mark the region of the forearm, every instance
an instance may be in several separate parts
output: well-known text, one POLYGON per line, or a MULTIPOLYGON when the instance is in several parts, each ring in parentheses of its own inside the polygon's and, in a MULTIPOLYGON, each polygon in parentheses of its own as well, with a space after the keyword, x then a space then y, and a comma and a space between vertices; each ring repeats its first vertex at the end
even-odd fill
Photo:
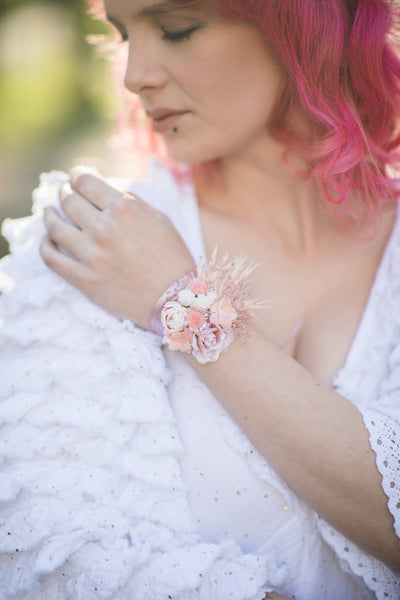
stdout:
POLYGON ((352 403, 319 382, 297 362, 278 349, 252 326, 245 341, 238 340, 215 362, 202 367, 189 358, 203 380, 235 420, 245 431, 256 447, 295 492, 337 529, 367 551, 395 567, 400 564, 398 542, 393 529, 393 519, 387 507, 387 499, 381 487, 381 477, 376 466, 375 455, 370 446, 368 433, 358 410, 352 403))

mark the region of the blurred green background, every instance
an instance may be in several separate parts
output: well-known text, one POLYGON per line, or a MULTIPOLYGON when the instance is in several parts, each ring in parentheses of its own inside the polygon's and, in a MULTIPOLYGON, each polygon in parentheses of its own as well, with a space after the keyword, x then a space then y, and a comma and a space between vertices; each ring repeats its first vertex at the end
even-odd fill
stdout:
MULTIPOLYGON (((7 217, 25 216, 30 212, 32 188, 37 187, 39 172, 55 169, 67 170, 75 163, 93 164, 101 169, 103 161, 108 162, 111 152, 107 147, 107 140, 112 132, 117 109, 114 95, 109 61, 98 56, 98 49, 87 41, 87 36, 104 34, 107 30, 104 24, 90 17, 83 0, 0 0, 0 222, 7 217)), ((0 256, 7 252, 6 240, 0 237, 0 256)))

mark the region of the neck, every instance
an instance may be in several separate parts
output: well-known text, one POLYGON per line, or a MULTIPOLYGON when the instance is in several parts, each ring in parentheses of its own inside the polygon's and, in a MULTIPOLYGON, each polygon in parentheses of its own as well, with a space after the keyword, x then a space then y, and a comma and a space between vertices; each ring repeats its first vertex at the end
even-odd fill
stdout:
POLYGON ((321 237, 326 235, 327 229, 338 227, 333 221, 328 219, 322 203, 311 183, 297 179, 282 161, 282 146, 275 154, 275 160, 271 160, 271 155, 267 155, 267 160, 260 160, 259 156, 237 155, 221 159, 219 163, 221 177, 219 181, 209 184, 205 182, 199 186, 199 198, 202 209, 222 214, 226 219, 239 220, 244 225, 276 235, 283 245, 293 251, 311 253, 321 237))

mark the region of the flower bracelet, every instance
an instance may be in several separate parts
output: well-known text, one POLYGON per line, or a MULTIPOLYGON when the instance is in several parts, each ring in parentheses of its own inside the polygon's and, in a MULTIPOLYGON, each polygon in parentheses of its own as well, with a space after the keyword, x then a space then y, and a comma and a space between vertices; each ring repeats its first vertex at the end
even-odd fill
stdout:
POLYGON ((167 344, 169 350, 178 350, 193 355, 201 365, 216 361, 222 352, 226 351, 234 339, 237 332, 245 328, 255 309, 264 308, 267 304, 249 298, 248 277, 257 265, 245 266, 245 257, 238 257, 228 262, 227 255, 217 262, 217 248, 216 247, 207 266, 200 262, 195 273, 187 275, 173 284, 162 296, 154 307, 151 318, 151 328, 162 337, 163 344, 167 344))

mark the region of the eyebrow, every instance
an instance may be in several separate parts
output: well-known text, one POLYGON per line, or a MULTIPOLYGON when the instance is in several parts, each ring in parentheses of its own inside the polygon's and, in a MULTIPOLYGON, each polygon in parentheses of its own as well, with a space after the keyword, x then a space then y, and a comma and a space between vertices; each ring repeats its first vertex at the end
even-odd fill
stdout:
MULTIPOLYGON (((171 0, 173 1, 161 2, 145 7, 136 14, 135 18, 139 19, 148 18, 153 18, 162 15, 174 13, 183 14, 193 12, 201 13, 200 0, 171 0)), ((120 30, 122 29, 120 22, 110 14, 107 11, 106 16, 107 20, 120 30)))
POLYGON ((152 17, 161 15, 173 12, 183 12, 190 11, 199 10, 198 2, 189 2, 191 3, 175 1, 177 2, 162 2, 146 7, 139 11, 137 16, 140 18, 145 17, 152 17))
MULTIPOLYGON (((189 3, 188 0, 174 0, 171 2, 161 2, 145 7, 137 12, 136 18, 140 19, 143 18, 149 18, 172 13, 200 12, 199 0, 191 0, 189 3)), ((106 15, 107 20, 118 26, 119 24, 118 20, 108 13, 106 15)))

